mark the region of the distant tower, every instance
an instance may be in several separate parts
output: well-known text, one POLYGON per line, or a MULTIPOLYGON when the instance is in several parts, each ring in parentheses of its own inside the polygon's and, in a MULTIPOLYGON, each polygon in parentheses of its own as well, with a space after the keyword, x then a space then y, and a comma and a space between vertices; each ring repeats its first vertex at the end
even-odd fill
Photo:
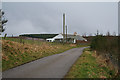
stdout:
POLYGON ((66 26, 66 43, 67 41, 67 24, 66 26))
POLYGON ((65 13, 63 13, 63 42, 65 42, 65 13))

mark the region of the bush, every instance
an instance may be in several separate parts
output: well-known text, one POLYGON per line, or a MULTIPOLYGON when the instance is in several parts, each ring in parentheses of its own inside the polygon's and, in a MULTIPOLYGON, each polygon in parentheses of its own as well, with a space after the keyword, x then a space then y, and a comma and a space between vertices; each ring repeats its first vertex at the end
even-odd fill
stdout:
POLYGON ((111 61, 114 61, 112 62, 116 64, 118 61, 118 55, 119 57, 118 52, 118 37, 116 36, 109 36, 95 35, 97 36, 93 37, 91 44, 91 48, 92 50, 96 50, 98 54, 99 53, 102 55, 109 57, 110 60, 111 58, 111 61))

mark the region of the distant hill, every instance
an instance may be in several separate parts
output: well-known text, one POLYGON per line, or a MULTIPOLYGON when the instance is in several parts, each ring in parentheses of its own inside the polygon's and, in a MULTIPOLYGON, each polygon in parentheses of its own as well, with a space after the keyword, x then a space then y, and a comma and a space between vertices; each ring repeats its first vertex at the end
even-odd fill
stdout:
POLYGON ((18 35, 21 36, 26 37, 39 38, 43 39, 52 38, 56 36, 57 35, 59 34, 24 34, 22 35, 18 35))

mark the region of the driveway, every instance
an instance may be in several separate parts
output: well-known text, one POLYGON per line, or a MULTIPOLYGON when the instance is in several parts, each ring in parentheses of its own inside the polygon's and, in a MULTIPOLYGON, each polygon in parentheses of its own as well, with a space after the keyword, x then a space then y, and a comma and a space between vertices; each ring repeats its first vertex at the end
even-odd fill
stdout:
POLYGON ((28 63, 25 64, 12 69, 10 69, 6 71, 5 70, 2 74, 3 78, 63 78, 69 70, 70 68, 79 57, 82 54, 83 50, 85 47, 81 47, 83 48, 74 48, 72 49, 59 54, 57 54, 50 56, 39 59, 32 62, 28 63))

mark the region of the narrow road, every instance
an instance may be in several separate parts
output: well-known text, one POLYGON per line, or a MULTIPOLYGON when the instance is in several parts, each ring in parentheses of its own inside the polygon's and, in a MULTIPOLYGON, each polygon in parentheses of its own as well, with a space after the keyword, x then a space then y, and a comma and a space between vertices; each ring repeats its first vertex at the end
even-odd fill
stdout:
POLYGON ((59 54, 57 54, 50 56, 42 58, 26 64, 19 66, 15 68, 11 69, 8 70, 3 72, 2 74, 3 78, 63 78, 69 70, 70 68, 82 53, 84 48, 86 47, 81 47, 83 48, 75 48, 64 52, 59 54))

